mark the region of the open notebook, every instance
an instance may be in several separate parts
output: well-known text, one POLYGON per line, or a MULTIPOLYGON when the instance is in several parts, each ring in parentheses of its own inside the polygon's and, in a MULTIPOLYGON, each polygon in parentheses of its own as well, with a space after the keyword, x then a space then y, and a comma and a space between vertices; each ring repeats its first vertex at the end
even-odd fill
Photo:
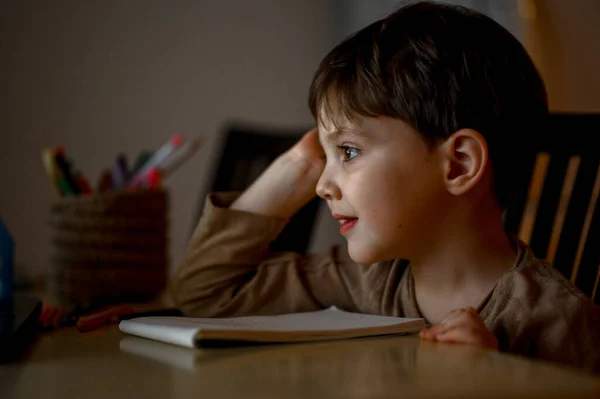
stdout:
POLYGON ((425 328, 425 319, 391 317, 362 314, 347 312, 334 307, 324 310, 309 312, 278 315, 225 318, 150 317, 144 317, 121 321, 119 327, 122 332, 186 347, 192 348, 217 341, 232 341, 273 343, 315 341, 383 335, 413 333, 425 328))

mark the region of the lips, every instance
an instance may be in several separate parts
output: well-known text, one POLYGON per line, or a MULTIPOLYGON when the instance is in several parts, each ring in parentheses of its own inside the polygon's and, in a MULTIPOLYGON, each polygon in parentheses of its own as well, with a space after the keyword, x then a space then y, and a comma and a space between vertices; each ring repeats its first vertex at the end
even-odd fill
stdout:
POLYGON ((340 233, 343 234, 347 233, 348 232, 353 228, 354 228, 357 222, 358 222, 358 218, 354 218, 352 219, 348 219, 343 222, 340 227, 340 233))
POLYGON ((344 234, 348 232, 353 228, 354 228, 358 221, 358 218, 350 216, 338 214, 333 214, 333 217, 340 222, 340 234, 344 234))

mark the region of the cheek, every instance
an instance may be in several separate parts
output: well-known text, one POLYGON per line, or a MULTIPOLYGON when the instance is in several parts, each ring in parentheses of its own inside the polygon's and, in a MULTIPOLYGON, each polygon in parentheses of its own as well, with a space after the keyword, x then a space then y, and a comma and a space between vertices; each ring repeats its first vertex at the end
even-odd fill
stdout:
POLYGON ((356 203, 360 206, 361 217, 367 224, 370 228, 383 232, 389 232, 400 227, 403 217, 402 212, 405 189, 404 179, 396 174, 390 173, 389 169, 385 169, 380 172, 366 177, 359 183, 363 188, 357 195, 355 199, 356 203))
POLYGON ((365 186, 370 188, 361 191, 361 199, 363 216, 368 225, 383 235, 391 235, 396 234, 407 229, 411 230, 416 229, 435 213, 435 208, 439 207, 443 201, 443 197, 440 192, 441 186, 434 176, 423 173, 408 174, 395 172, 393 168, 388 167, 364 182, 365 186))

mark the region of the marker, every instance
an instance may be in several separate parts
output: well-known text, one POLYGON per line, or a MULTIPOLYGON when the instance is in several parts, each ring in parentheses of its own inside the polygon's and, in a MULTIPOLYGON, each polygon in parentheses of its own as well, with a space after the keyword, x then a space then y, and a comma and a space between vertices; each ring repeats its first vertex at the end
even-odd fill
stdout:
POLYGON ((52 186, 57 195, 63 196, 63 193, 61 189, 58 184, 59 175, 60 173, 54 159, 56 148, 47 148, 42 151, 42 158, 43 164, 47 174, 51 181, 52 186))
POLYGON ((157 167, 178 148, 183 144, 183 137, 179 134, 175 134, 170 140, 154 153, 148 161, 144 165, 140 171, 134 176, 133 176, 128 185, 130 187, 136 187, 139 183, 137 180, 144 177, 151 169, 157 167))
POLYGON ((137 188, 148 189, 157 188, 161 186, 162 178, 162 174, 158 168, 151 168, 143 174, 137 177, 134 185, 129 184, 129 188, 137 188))
POLYGON ((112 188, 112 176, 110 172, 106 169, 104 169, 101 174, 100 178, 98 182, 97 189, 98 192, 106 192, 111 190, 112 188))
POLYGON ((74 195, 69 185, 63 177, 59 177, 56 183, 58 188, 61 193, 61 196, 67 196, 74 195))
POLYGON ((77 171, 75 174, 75 180, 77 183, 80 193, 86 195, 91 194, 93 190, 92 189, 88 181, 85 177, 81 172, 77 171))
POLYGON ((118 189, 124 188, 127 184, 128 178, 128 170, 126 157, 122 154, 117 157, 117 158, 111 168, 112 184, 113 188, 118 189))
POLYGON ((77 184, 71 174, 70 167, 64 157, 64 151, 59 150, 55 152, 54 159, 60 173, 60 178, 64 179, 65 184, 69 191, 64 194, 66 195, 75 195, 79 194, 79 189, 77 184))
POLYGON ((158 167, 160 171, 163 178, 164 178, 170 174, 186 161, 197 151, 201 144, 201 140, 197 137, 184 144, 178 149, 162 163, 158 167))
POLYGON ((148 184, 147 188, 151 189, 158 188, 161 186, 162 178, 161 174, 159 170, 153 169, 148 175, 148 181, 147 179, 148 184))
POLYGON ((141 169, 152 156, 152 152, 150 151, 142 151, 137 157, 134 163, 134 165, 131 172, 131 176, 135 176, 141 169))

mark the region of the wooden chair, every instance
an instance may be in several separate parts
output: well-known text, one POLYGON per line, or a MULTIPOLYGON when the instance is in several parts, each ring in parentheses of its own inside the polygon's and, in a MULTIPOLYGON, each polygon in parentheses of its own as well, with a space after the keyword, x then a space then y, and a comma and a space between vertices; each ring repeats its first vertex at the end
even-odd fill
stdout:
POLYGON ((600 207, 598 199, 600 190, 600 159, 599 148, 595 143, 600 133, 600 114, 551 114, 546 125, 537 132, 529 170, 530 182, 528 192, 523 192, 505 213, 505 223, 508 231, 518 235, 521 239, 529 244, 537 257, 551 261, 556 268, 595 302, 600 304, 600 207))
MULTIPOLYGON (((260 175, 275 158, 293 146, 309 129, 303 130, 285 130, 265 129, 247 126, 231 126, 226 129, 220 157, 209 192, 226 191, 243 191, 260 175)), ((317 197, 307 204, 293 217, 277 239, 271 245, 272 251, 293 251, 303 254, 307 251, 320 202, 317 197)), ((201 196, 194 221, 194 227, 199 219, 207 192, 201 196)))

